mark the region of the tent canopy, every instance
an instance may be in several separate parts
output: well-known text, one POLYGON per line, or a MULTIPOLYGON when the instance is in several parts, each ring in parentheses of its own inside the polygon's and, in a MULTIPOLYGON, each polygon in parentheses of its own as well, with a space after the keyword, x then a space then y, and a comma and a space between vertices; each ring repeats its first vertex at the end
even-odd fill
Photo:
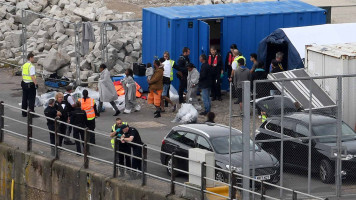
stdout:
MULTIPOLYGON (((347 23, 343 24, 330 24, 310 26, 290 28, 284 28, 278 29, 273 32, 259 43, 258 55, 260 61, 266 62, 267 58, 267 49, 269 43, 276 44, 287 44, 288 46, 288 65, 288 70, 300 68, 304 67, 302 60, 305 58, 305 46, 313 44, 323 45, 341 43, 345 43, 356 42, 356 23, 347 23)), ((266 65, 270 65, 267 62, 266 65)))

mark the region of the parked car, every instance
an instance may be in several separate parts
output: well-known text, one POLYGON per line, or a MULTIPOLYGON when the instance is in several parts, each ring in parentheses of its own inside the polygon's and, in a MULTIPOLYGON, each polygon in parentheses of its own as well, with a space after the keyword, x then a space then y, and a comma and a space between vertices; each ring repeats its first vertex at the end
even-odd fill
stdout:
MULTIPOLYGON (((162 141, 161 151, 171 154, 171 153, 175 152, 177 156, 188 157, 188 150, 191 148, 199 148, 214 152, 215 154, 215 166, 220 169, 229 170, 229 127, 223 125, 211 123, 207 123, 205 124, 195 124, 181 125, 173 127, 169 134, 162 141)), ((252 140, 250 140, 250 152, 255 148, 255 174, 257 179, 268 181, 272 183, 279 183, 279 162, 274 156, 261 149, 258 145, 253 146, 252 140)), ((232 129, 232 169, 235 169, 239 174, 242 170, 242 133, 236 129, 232 129)), ((172 161, 171 156, 161 153, 161 163, 167 165, 167 173, 170 174, 172 161)), ((228 174, 219 170, 215 170, 215 179, 217 180, 226 182, 228 179, 228 174)), ((177 158, 177 164, 176 168, 183 170, 188 171, 188 160, 177 158)), ((251 170, 253 166, 251 162, 251 170)))
MULTIPOLYGON (((336 136, 337 132, 337 121, 334 117, 316 114, 312 114, 312 120, 311 125, 312 129, 311 136, 329 136, 331 137, 315 138, 311 140, 311 156, 312 172, 318 173, 321 180, 325 183, 332 183, 335 179, 335 164, 337 153, 337 140, 336 136)), ((283 160, 286 165, 308 170, 309 140, 309 126, 310 122, 309 117, 309 113, 297 112, 293 102, 290 98, 284 97, 285 107, 284 109, 285 113, 283 123, 283 132, 285 141, 283 143, 283 160)), ((281 148, 281 141, 269 142, 257 142, 262 140, 281 139, 281 118, 280 114, 281 96, 270 97, 266 97, 256 100, 256 105, 269 116, 266 120, 257 130, 255 138, 257 143, 266 151, 272 154, 280 160, 281 148)), ((342 151, 342 169, 341 173, 343 176, 356 175, 356 133, 346 123, 342 122, 342 142, 341 146, 347 148, 342 151)))

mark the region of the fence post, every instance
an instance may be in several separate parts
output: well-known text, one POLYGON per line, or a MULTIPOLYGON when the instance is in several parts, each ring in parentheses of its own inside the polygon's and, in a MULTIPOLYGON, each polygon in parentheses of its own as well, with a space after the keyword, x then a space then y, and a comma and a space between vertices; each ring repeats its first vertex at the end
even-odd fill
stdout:
POLYGON ((89 165, 88 153, 89 149, 87 144, 88 142, 88 129, 87 127, 84 131, 84 148, 83 146, 84 151, 83 149, 84 155, 84 168, 87 169, 89 165))
MULTIPOLYGON (((243 81, 243 116, 242 123, 243 121, 242 128, 243 150, 242 155, 243 161, 242 172, 245 177, 244 176, 242 182, 243 184, 243 188, 248 190, 250 187, 250 181, 247 177, 251 176, 250 171, 250 81, 243 81)), ((245 200, 249 200, 250 198, 249 192, 248 192, 244 190, 242 193, 242 199, 245 200)), ((231 142, 233 140, 230 140, 230 144, 231 142)))
POLYGON ((206 174, 206 165, 205 167, 206 162, 202 162, 201 165, 201 199, 204 200, 205 196, 204 190, 206 189, 206 178, 205 180, 206 174))
POLYGON ((292 200, 297 200, 297 193, 293 190, 292 196, 292 200))
POLYGON ((342 99, 342 78, 343 77, 339 76, 337 78, 337 119, 336 117, 337 123, 337 149, 336 170, 335 174, 336 176, 335 185, 336 183, 336 195, 338 198, 341 197, 341 189, 342 181, 341 176, 342 164, 341 159, 342 149, 341 151, 342 145, 342 139, 341 141, 342 133, 342 99))
POLYGON ((118 146, 117 141, 118 143, 117 138, 117 136, 115 136, 114 139, 115 140, 114 145, 114 155, 113 170, 113 177, 116 178, 117 176, 117 150, 118 146))
POLYGON ((170 194, 175 194, 175 182, 174 184, 175 178, 174 168, 175 164, 175 153, 174 151, 171 155, 171 162, 172 160, 171 167, 171 181, 170 194))
POLYGON ((4 127, 4 107, 3 103, 5 102, 1 101, 0 102, 0 143, 4 141, 4 129, 3 131, 4 127))
POLYGON ((265 182, 261 181, 261 190, 260 188, 261 192, 260 194, 261 196, 261 200, 265 200, 265 196, 264 198, 265 192, 264 183, 265 182))
POLYGON ((142 186, 146 185, 147 177, 146 178, 147 164, 147 146, 145 143, 142 147, 142 186))
POLYGON ((58 152, 58 148, 59 140, 58 131, 59 127, 57 126, 59 126, 58 121, 58 117, 56 117, 55 120, 55 159, 58 159, 59 157, 58 152))
POLYGON ((236 183, 237 178, 234 170, 232 170, 231 172, 230 170, 231 176, 230 175, 231 179, 230 186, 230 190, 229 194, 230 192, 229 196, 230 194, 230 199, 235 199, 236 197, 236 189, 234 187, 236 183))
POLYGON ((31 151, 32 149, 32 125, 31 127, 32 123, 32 119, 33 119, 29 109, 27 111, 27 151, 31 151))

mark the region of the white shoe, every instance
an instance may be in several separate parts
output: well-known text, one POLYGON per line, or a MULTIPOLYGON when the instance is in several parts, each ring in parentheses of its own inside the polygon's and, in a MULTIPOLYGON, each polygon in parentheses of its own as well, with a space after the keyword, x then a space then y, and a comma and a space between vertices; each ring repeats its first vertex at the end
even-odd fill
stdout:
POLYGON ((141 107, 139 104, 137 104, 134 109, 135 109, 135 113, 137 111, 140 111, 141 107))
POLYGON ((125 108, 124 113, 127 114, 131 113, 131 110, 127 109, 126 110, 125 108))

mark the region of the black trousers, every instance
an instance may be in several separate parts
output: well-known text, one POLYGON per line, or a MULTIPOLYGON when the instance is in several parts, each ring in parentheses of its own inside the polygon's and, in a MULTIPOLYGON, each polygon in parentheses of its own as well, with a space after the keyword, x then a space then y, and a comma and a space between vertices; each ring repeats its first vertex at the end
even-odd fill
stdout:
POLYGON ((212 97, 213 99, 220 98, 221 98, 221 81, 220 77, 217 77, 213 79, 212 83, 212 87, 211 91, 212 97))
MULTIPOLYGON (((23 93, 22 100, 22 109, 27 110, 28 107, 33 113, 34 111, 35 100, 36 94, 36 89, 34 83, 26 83, 22 81, 21 84, 22 89, 23 93)), ((27 112, 24 112, 23 110, 22 114, 23 116, 27 116, 27 112)))
MULTIPOLYGON (((50 132, 49 135, 50 133, 50 143, 53 145, 55 145, 55 134, 50 132)), ((48 125, 48 128, 49 130, 54 132, 55 130, 55 126, 53 125, 48 125)), ((63 136, 59 136, 59 140, 58 145, 61 146, 62 146, 63 136)), ((64 134, 62 133, 61 132, 61 125, 60 125, 58 133, 64 134)), ((65 126, 64 128, 66 128, 65 126)), ((62 128, 63 130, 63 127, 62 128)))
MULTIPOLYGON (((135 169, 136 169, 141 171, 142 169, 142 160, 140 159, 132 158, 132 168, 135 169)), ((133 153, 134 156, 142 158, 142 147, 136 146, 134 147, 132 147, 133 153)))
MULTIPOLYGON (((84 141, 84 131, 80 129, 74 128, 73 129, 73 137, 76 139, 84 141)), ((75 141, 76 147, 78 153, 81 153, 81 144, 84 148, 84 144, 78 141, 75 141)))
POLYGON ((184 101, 183 94, 187 87, 187 76, 184 76, 178 80, 180 80, 179 90, 178 92, 179 98, 179 103, 183 103, 184 101))
MULTIPOLYGON (((124 155, 120 153, 118 153, 119 163, 120 165, 124 165, 129 168, 131 168, 131 157, 126 155, 124 155)), ((119 144, 119 152, 124 152, 122 153, 129 154, 130 156, 131 152, 131 148, 130 146, 126 144, 122 145, 123 144, 119 144)), ((117 142, 121 143, 120 141, 117 142)))
MULTIPOLYGON (((86 124, 89 130, 94 131, 96 126, 95 123, 95 118, 92 120, 87 120, 87 124, 86 124)), ((90 134, 89 143, 96 144, 95 141, 96 143, 95 138, 95 133, 89 132, 90 134)))

